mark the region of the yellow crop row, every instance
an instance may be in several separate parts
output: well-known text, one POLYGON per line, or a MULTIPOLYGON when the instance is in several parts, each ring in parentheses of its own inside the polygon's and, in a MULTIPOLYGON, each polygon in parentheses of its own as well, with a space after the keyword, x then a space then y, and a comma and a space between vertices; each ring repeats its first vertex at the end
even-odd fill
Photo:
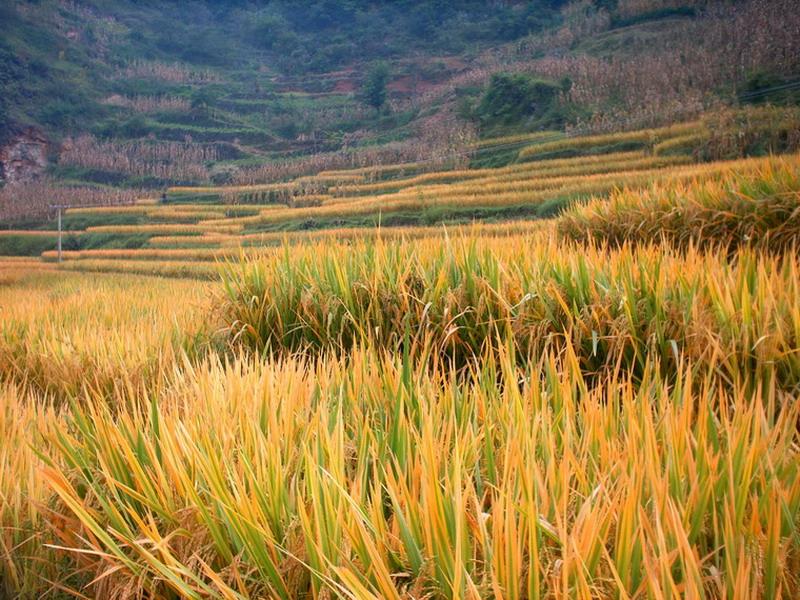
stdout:
POLYGON ((296 189, 297 185, 293 182, 286 183, 277 183, 248 185, 228 186, 176 186, 168 188, 168 193, 185 195, 204 194, 216 194, 267 191, 280 191, 296 189))
MULTIPOLYGON (((66 261, 104 259, 172 261, 211 261, 228 258, 234 258, 242 254, 255 257, 260 254, 259 246, 277 246, 283 244, 305 244, 328 240, 333 242, 376 239, 415 239, 432 237, 455 236, 507 237, 544 230, 550 225, 540 220, 529 221, 519 220, 514 221, 491 223, 474 223, 462 225, 406 227, 367 227, 335 228, 305 231, 255 233, 242 235, 206 236, 157 236, 148 241, 152 247, 137 249, 99 249, 62 252, 62 259, 66 261), (180 246, 175 248, 161 248, 157 246, 180 246), (181 245, 198 246, 186 248, 181 245)), ((46 261, 54 262, 59 254, 55 251, 44 251, 40 257, 46 261)))
POLYGON ((163 211, 205 212, 217 208, 221 210, 228 208, 226 205, 199 204, 179 204, 170 203, 166 204, 129 205, 119 206, 105 206, 72 208, 67 210, 67 214, 73 215, 78 214, 134 214, 145 215, 158 214, 163 211))
POLYGON ((413 171, 426 168, 427 163, 421 162, 415 162, 411 163, 404 163, 377 165, 348 169, 322 171, 318 175, 328 177, 334 177, 342 175, 354 175, 375 176, 379 174, 383 175, 401 172, 413 171))
POLYGON ((541 131, 535 132, 498 137, 481 140, 473 144, 473 148, 482 149, 496 146, 513 145, 526 142, 535 143, 541 143, 563 138, 566 136, 562 131, 541 131))
MULTIPOLYGON (((218 277, 219 268, 215 262, 203 262, 199 261, 189 262, 184 261, 103 259, 89 259, 77 261, 67 261, 59 265, 60 270, 100 273, 122 273, 170 278, 214 279, 218 277)), ((175 298, 176 303, 179 298, 175 298)))
MULTIPOLYGON (((232 248, 179 248, 169 249, 147 248, 139 249, 106 249, 71 251, 62 252, 62 258, 66 261, 79 261, 100 259, 132 261, 136 260, 147 261, 200 261, 212 262, 219 259, 235 257, 239 254, 240 250, 232 248)), ((54 261, 57 257, 57 251, 47 251, 42 254, 42 258, 47 261, 54 261)), ((258 254, 257 248, 249 248, 241 251, 251 254, 258 254)))
POLYGON ((360 173, 348 172, 321 172, 314 175, 307 175, 299 177, 293 180, 295 183, 314 182, 333 182, 356 181, 360 181, 364 179, 364 175, 360 173))
POLYGON ((255 223, 260 222, 262 216, 281 210, 287 209, 282 205, 270 205, 266 206, 259 206, 258 214, 240 217, 224 218, 204 220, 198 223, 199 226, 214 228, 222 226, 243 226, 255 223))
POLYGON ((709 138, 708 132, 700 131, 670 138, 654 145, 653 149, 653 153, 657 155, 669 154, 671 152, 688 150, 701 147, 709 138))
MULTIPOLYGON (((416 186, 446 183, 450 181, 455 183, 471 181, 473 186, 489 182, 521 180, 537 177, 552 177, 584 175, 641 168, 663 167, 691 163, 692 159, 687 156, 655 157, 647 155, 642 152, 621 152, 617 153, 582 157, 575 157, 516 164, 500 168, 450 171, 428 173, 408 179, 354 186, 340 186, 335 191, 340 195, 370 193, 392 191, 399 191, 416 186)), ((346 200, 334 199, 328 202, 333 203, 346 200)))
POLYGON ((169 235, 201 235, 205 233, 235 233, 240 231, 241 227, 235 224, 221 224, 212 225, 192 224, 155 224, 94 226, 86 228, 86 232, 103 233, 130 234, 169 235))
POLYGON ((219 246, 222 242, 239 239, 239 235, 229 234, 212 234, 193 236, 158 235, 150 238, 147 243, 149 247, 169 247, 173 246, 182 247, 208 247, 219 246))
POLYGON ((666 139, 686 135, 701 130, 704 125, 700 122, 690 122, 662 128, 607 134, 569 138, 533 145, 522 149, 518 155, 520 159, 531 159, 538 156, 542 156, 566 150, 577 150, 630 142, 657 143, 666 139))
POLYGON ((578 195, 604 194, 622 186, 639 187, 645 186, 656 180, 673 182, 718 176, 732 170, 751 171, 773 159, 757 158, 648 170, 605 173, 596 175, 517 180, 480 185, 472 182, 456 185, 432 186, 404 191, 399 193, 361 198, 347 202, 309 208, 276 210, 260 216, 259 222, 272 223, 301 218, 333 217, 385 213, 407 210, 422 210, 432 207, 441 207, 537 205, 549 199, 566 198, 578 195))
POLYGON ((147 213, 147 217, 162 220, 193 221, 219 219, 224 219, 224 207, 211 205, 204 211, 184 210, 177 208, 154 210, 147 213))
POLYGON ((254 245, 303 244, 325 241, 338 242, 343 241, 381 239, 414 239, 451 236, 458 237, 466 236, 497 237, 506 237, 527 234, 547 229, 550 225, 541 220, 516 220, 493 223, 476 222, 464 225, 374 227, 333 228, 305 231, 253 233, 230 237, 219 241, 224 246, 250 246, 254 245))
MULTIPOLYGON (((58 237, 59 233, 57 230, 0 230, 0 237, 26 236, 33 237, 58 237)), ((77 236, 82 234, 84 232, 78 231, 63 231, 63 236, 77 236)))

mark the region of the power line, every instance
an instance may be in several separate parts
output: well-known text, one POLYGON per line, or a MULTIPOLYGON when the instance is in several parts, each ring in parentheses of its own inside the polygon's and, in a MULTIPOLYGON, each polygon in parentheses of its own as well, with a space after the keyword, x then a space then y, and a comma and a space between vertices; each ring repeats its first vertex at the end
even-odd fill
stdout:
POLYGON ((790 91, 800 89, 800 80, 796 81, 790 82, 742 93, 738 95, 739 99, 750 99, 769 95, 783 91, 790 91))

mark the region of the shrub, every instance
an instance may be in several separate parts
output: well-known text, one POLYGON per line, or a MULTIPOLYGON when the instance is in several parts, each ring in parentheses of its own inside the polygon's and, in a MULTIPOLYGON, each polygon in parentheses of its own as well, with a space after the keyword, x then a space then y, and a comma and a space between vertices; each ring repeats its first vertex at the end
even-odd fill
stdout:
POLYGON ((545 122, 547 115, 555 106, 555 102, 561 90, 560 86, 555 83, 521 74, 498 73, 493 75, 487 88, 475 111, 475 117, 484 130, 532 121, 543 127, 557 125, 561 123, 545 122))

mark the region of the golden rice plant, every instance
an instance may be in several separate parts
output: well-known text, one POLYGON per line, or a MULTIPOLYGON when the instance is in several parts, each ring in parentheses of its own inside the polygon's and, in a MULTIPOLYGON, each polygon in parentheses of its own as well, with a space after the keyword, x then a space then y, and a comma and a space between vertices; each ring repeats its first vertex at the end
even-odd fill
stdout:
MULTIPOLYGON (((156 285, 149 284, 147 279, 116 276, 88 279, 77 274, 31 271, 0 291, 0 379, 50 394, 75 397, 85 387, 100 392, 113 388, 124 378, 138 387, 158 377, 184 352, 198 353, 204 325, 197 320, 207 310, 208 288, 196 282, 163 281, 156 285)), ((116 269, 125 267, 124 261, 110 261, 116 269)), ((78 261, 82 265, 92 266, 92 261, 78 261)))
MULTIPOLYGON (((66 261, 75 261, 117 259, 128 261, 204 261, 211 262, 222 259, 235 257, 242 253, 258 254, 258 248, 241 249, 229 248, 141 248, 137 249, 107 249, 72 251, 62 251, 62 259, 66 261)), ((42 258, 47 261, 55 261, 58 255, 57 251, 47 251, 42 254, 42 258)))
POLYGON ((44 545, 51 540, 50 528, 58 528, 62 522, 48 511, 48 505, 53 493, 40 473, 45 464, 37 454, 48 448, 45 438, 54 428, 60 414, 41 397, 24 393, 16 386, 3 383, 0 387, 0 497, 0 598, 36 598, 49 587, 48 581, 60 581, 69 585, 69 576, 59 569, 60 564, 55 552, 44 545))
POLYGON ((649 129, 589 136, 581 136, 537 144, 523 148, 518 155, 520 159, 527 160, 569 150, 578 151, 625 143, 635 143, 647 145, 653 145, 670 138, 694 133, 703 127, 702 122, 689 122, 656 129, 649 129))
POLYGON ((162 260, 127 260, 115 258, 109 259, 90 259, 75 261, 68 261, 60 264, 59 269, 69 271, 75 271, 87 273, 114 273, 142 275, 169 278, 175 278, 209 280, 216 280, 219 276, 219 269, 216 262, 208 261, 162 260))
POLYGON ((568 341, 587 375, 621 367, 639 374, 657 357, 664 369, 675 370, 686 358, 700 364, 716 360, 724 380, 756 384, 765 370, 779 372, 781 388, 800 391, 800 263, 795 256, 771 257, 743 251, 730 263, 725 253, 680 252, 654 246, 616 249, 560 243, 549 236, 491 239, 425 239, 402 243, 361 241, 346 247, 323 245, 291 248, 262 260, 229 263, 224 273, 226 300, 220 309, 231 340, 242 347, 275 353, 336 351, 343 354, 361 343, 389 349, 429 342, 434 353, 462 366, 477 360, 498 335, 510 339, 521 362, 568 341))
POLYGON ((168 193, 175 195, 193 195, 212 194, 253 192, 264 191, 282 191, 296 189, 296 184, 292 182, 278 183, 248 185, 228 186, 174 186, 167 189, 168 193))
POLYGON ((669 185, 659 184, 645 190, 620 190, 612 193, 610 199, 600 198, 573 208, 561 216, 558 222, 558 231, 565 237, 581 241, 601 241, 619 245, 627 242, 649 243, 663 240, 680 247, 694 246, 718 246, 728 250, 745 245, 781 252, 795 248, 800 240, 800 157, 794 156, 781 160, 769 162, 752 174, 733 172, 720 179, 669 185))
POLYGON ((497 169, 495 173, 489 173, 472 183, 487 185, 502 182, 511 182, 529 179, 550 179, 554 180, 570 177, 619 173, 622 178, 628 173, 638 170, 662 169, 667 170, 672 167, 687 165, 693 162, 689 156, 652 157, 640 152, 626 152, 568 159, 553 159, 515 165, 501 169, 497 169))
POLYGON ((270 232, 247 234, 232 236, 222 242, 223 246, 258 245, 302 244, 312 243, 327 240, 334 242, 343 242, 357 240, 388 239, 403 240, 426 238, 441 238, 449 236, 478 236, 485 238, 514 236, 544 230, 548 226, 541 220, 516 220, 493 223, 477 222, 464 225, 408 227, 404 226, 386 227, 367 227, 333 228, 285 232, 270 232))
POLYGON ((484 139, 474 143, 472 147, 478 149, 482 149, 497 146, 513 145, 521 143, 540 143, 552 141, 564 138, 565 134, 561 131, 540 131, 528 133, 518 134, 497 137, 484 139))
POLYGON ((674 153, 692 154, 697 150, 703 147, 710 140, 708 131, 699 131, 694 133, 673 137, 658 143, 653 146, 653 154, 658 155, 668 155, 674 153))
POLYGON ((139 215, 144 216, 153 208, 148 205, 133 204, 135 205, 107 206, 98 206, 86 207, 70 208, 65 211, 65 214, 72 215, 89 215, 96 214, 100 215, 117 214, 139 215))
POLYGON ((149 211, 146 216, 151 219, 156 219, 160 221, 196 222, 204 220, 224 218, 224 207, 220 206, 209 205, 203 210, 186 210, 182 207, 158 208, 149 211))
POLYGON ((241 230, 241 226, 235 223, 227 224, 227 219, 223 222, 208 224, 169 224, 147 223, 139 225, 115 225, 91 226, 86 228, 86 232, 101 233, 156 235, 201 235, 205 233, 235 233, 241 230))
POLYGON ((276 209, 263 213, 251 223, 277 223, 304 218, 325 218, 383 214, 443 207, 495 207, 528 205, 534 207, 547 201, 577 199, 599 194, 607 194, 619 187, 646 187, 655 180, 670 182, 720 176, 733 170, 751 171, 775 159, 767 158, 751 158, 694 165, 680 165, 667 168, 655 168, 588 175, 542 178, 519 176, 510 181, 481 182, 473 181, 447 185, 430 185, 401 191, 397 193, 337 200, 322 206, 296 209, 276 209))
POLYGON ((329 172, 323 171, 316 174, 297 177, 294 181, 299 183, 306 182, 324 182, 336 184, 340 182, 352 182, 364 180, 364 174, 362 173, 352 171, 348 172, 344 171, 334 172, 329 172))
POLYGON ((229 217, 199 221, 199 225, 213 228, 219 226, 227 227, 232 226, 238 226, 245 227, 252 224, 260 222, 261 216, 273 212, 286 209, 286 206, 274 204, 267 206, 259 206, 257 213, 244 216, 229 217))
POLYGON ((239 236, 228 234, 208 234, 199 236, 171 236, 167 235, 161 236, 154 236, 148 239, 147 247, 158 248, 206 247, 217 247, 224 242, 231 240, 238 240, 239 236))
POLYGON ((683 364, 670 382, 652 364, 635 383, 623 369, 588 387, 568 347, 560 359, 547 353, 523 370, 503 351, 459 381, 445 368, 356 349, 347 359, 209 362, 177 372, 171 384, 136 407, 113 414, 106 398, 87 398, 47 439, 45 480, 59 498, 57 513, 66 525, 57 537, 66 575, 83 578, 78 593, 95 597, 266 598, 536 598, 797 597, 799 502, 797 402, 778 408, 781 397, 771 384, 757 394, 737 388, 724 390, 692 375, 693 364, 683 364))
MULTIPOLYGON (((185 238, 180 236, 152 238, 149 243, 155 247, 181 249, 184 240, 192 239, 199 247, 209 250, 208 257, 202 256, 206 260, 220 257, 236 255, 228 250, 214 257, 210 250, 218 248, 240 248, 288 245, 300 245, 327 240, 334 242, 347 242, 356 240, 385 239, 394 239, 398 240, 428 238, 441 238, 450 235, 479 235, 486 238, 514 236, 546 229, 549 224, 541 220, 515 220, 489 223, 475 222, 464 225, 434 226, 416 226, 327 228, 311 230, 263 232, 219 237, 207 236, 192 238, 185 238)), ((150 257, 135 250, 134 256, 150 257)), ((84 253, 81 258, 88 258, 94 255, 84 253)), ((47 256, 52 259, 52 253, 47 256)))
POLYGON ((144 216, 148 216, 178 212, 204 213, 210 210, 217 211, 231 211, 232 207, 220 205, 204 204, 161 204, 157 201, 150 203, 137 203, 136 205, 114 206, 103 206, 72 208, 68 209, 66 213, 71 215, 80 214, 86 215, 99 214, 134 214, 144 216))
POLYGON ((329 177, 356 175, 372 178, 400 173, 406 173, 423 170, 428 166, 425 162, 413 162, 411 163, 378 164, 355 168, 334 170, 324 170, 319 173, 320 176, 329 177))
POLYGON ((471 185, 481 185, 489 182, 523 180, 538 177, 558 177, 618 171, 626 171, 638 168, 666 167, 691 162, 689 157, 656 158, 647 156, 641 152, 623 152, 583 157, 575 157, 564 159, 554 159, 515 164, 499 168, 453 170, 427 173, 407 179, 397 179, 378 183, 336 187, 335 191, 338 195, 343 196, 395 191, 431 183, 454 183, 471 181, 471 185))
POLYGON ((15 284, 36 272, 46 272, 54 270, 55 265, 43 262, 34 258, 24 257, 0 257, 0 288, 7 286, 11 286, 15 284))

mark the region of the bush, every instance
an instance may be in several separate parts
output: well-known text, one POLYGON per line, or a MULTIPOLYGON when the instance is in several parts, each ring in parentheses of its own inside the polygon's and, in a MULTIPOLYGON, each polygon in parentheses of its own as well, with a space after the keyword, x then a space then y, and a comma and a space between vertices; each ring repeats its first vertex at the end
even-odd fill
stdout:
POLYGON ((541 126, 546 126, 547 116, 556 108, 556 104, 561 87, 556 83, 520 74, 499 73, 492 76, 490 83, 478 105, 474 110, 474 116, 483 130, 535 121, 541 126))

